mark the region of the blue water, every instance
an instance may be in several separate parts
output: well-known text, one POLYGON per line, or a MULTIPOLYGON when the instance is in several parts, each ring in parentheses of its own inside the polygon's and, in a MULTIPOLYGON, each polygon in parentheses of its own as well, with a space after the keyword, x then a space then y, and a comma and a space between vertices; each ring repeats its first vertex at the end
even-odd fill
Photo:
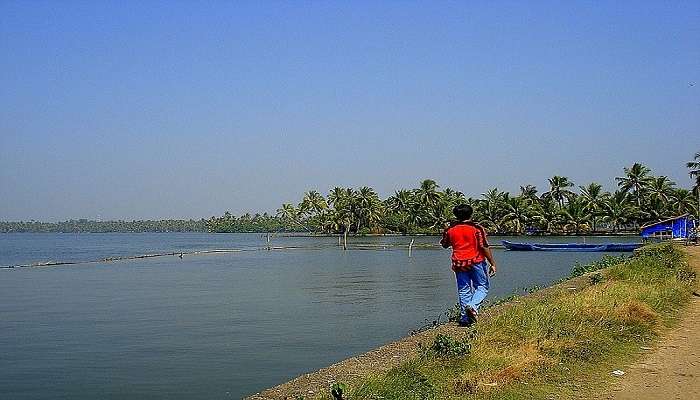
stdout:
MULTIPOLYGON (((338 250, 336 238, 273 238, 276 246, 306 246, 314 249, 275 250, 160 258, 36 268, 0 269, 0 399, 112 399, 135 398, 164 399, 237 399, 399 338, 438 315, 456 301, 454 277, 449 268, 449 252, 437 249, 415 249, 412 258, 407 258, 406 249, 388 246, 385 250, 338 250)), ((261 248, 266 244, 260 235, 179 233, 167 234, 0 234, 0 266, 46 261, 93 260, 109 257, 159 252, 200 250, 215 248, 261 248)), ((499 274, 492 282, 491 301, 533 285, 545 285, 568 274, 573 263, 599 259, 601 253, 562 253, 494 251, 500 265, 499 274)), ((407 237, 351 238, 351 244, 387 245, 408 242, 407 237)), ((438 238, 420 237, 418 243, 434 243, 438 238)), ((633 241, 637 238, 618 239, 614 241, 633 241)))

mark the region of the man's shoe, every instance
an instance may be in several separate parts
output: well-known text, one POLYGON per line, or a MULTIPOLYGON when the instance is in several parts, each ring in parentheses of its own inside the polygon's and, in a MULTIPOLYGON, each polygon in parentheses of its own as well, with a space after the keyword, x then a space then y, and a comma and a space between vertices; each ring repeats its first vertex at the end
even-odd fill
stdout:
POLYGON ((470 307, 468 307, 466 308, 466 312, 470 325, 475 324, 477 321, 477 317, 478 315, 476 310, 470 307))

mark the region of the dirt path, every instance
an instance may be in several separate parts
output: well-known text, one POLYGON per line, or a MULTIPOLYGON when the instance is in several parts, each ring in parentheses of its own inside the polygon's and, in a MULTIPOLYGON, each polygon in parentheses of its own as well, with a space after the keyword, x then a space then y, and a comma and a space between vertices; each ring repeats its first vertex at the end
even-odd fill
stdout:
MULTIPOLYGON (((607 394, 599 398, 613 400, 690 399, 700 399, 700 297, 694 295, 690 305, 681 317, 680 324, 660 341, 657 348, 625 370, 625 374, 618 380, 607 394)), ((700 274, 700 246, 686 248, 691 257, 690 262, 700 274)), ((700 288, 696 288, 696 293, 700 292, 700 288)))

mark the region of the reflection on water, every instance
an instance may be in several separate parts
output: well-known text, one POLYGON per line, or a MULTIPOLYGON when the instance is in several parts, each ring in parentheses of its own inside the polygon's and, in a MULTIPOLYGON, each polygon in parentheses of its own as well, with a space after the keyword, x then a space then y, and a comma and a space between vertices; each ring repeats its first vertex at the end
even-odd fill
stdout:
MULTIPOLYGON (((274 238, 278 245, 307 244, 311 241, 319 250, 257 251, 227 254, 175 257, 45 268, 0 270, 0 389, 8 399, 70 399, 119 398, 190 399, 238 398, 402 337, 428 319, 433 319, 456 302, 454 277, 449 268, 449 251, 417 248, 409 260, 405 249, 343 252, 334 246, 336 238, 274 238)), ((198 248, 259 246, 259 235, 154 234, 120 235, 10 235, 0 236, 0 264, 39 259, 94 259, 118 254, 148 253, 147 247, 168 251, 198 248)), ((573 263, 598 259, 601 253, 559 253, 496 251, 500 272, 492 284, 491 301, 533 285, 545 285, 568 274, 573 263)), ((373 245, 408 243, 406 237, 352 239, 373 245)), ((419 237, 417 243, 434 243, 438 238, 419 237)))

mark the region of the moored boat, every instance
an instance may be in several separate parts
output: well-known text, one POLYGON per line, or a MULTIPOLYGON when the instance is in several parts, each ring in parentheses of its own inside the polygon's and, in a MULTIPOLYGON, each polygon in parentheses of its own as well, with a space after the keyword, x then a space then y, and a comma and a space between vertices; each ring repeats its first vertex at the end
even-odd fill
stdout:
POLYGON ((520 243, 503 240, 502 243, 506 249, 516 251, 561 251, 584 252, 630 252, 641 246, 641 243, 604 243, 596 244, 574 243, 520 243))

